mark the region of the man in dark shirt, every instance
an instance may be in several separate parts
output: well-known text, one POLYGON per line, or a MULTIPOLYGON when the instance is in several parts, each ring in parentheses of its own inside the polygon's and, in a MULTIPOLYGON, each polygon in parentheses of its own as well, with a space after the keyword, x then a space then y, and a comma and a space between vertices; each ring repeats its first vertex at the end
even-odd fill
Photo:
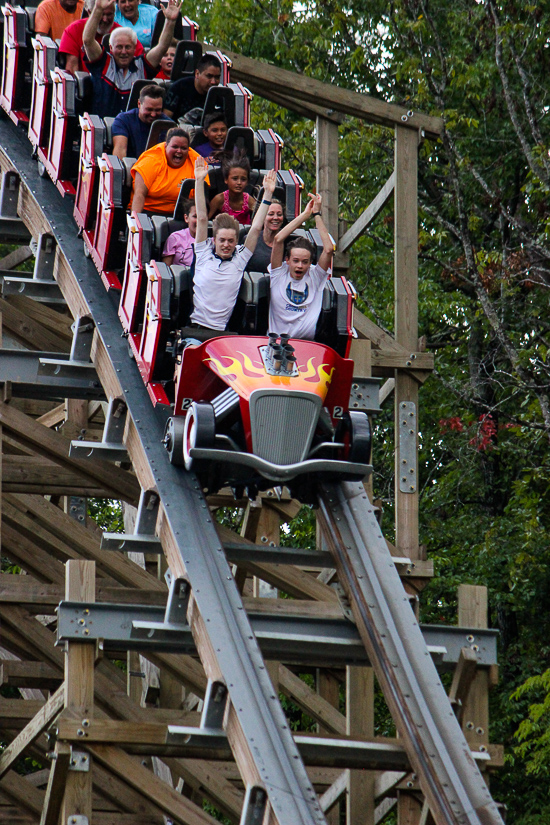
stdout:
POLYGON ((212 86, 219 85, 221 76, 221 64, 214 55, 204 54, 199 61, 194 76, 180 79, 171 84, 167 93, 165 101, 164 113, 176 121, 193 108, 204 108, 208 91, 212 86))
POLYGON ((148 52, 146 57, 135 57, 137 37, 132 29, 121 27, 114 30, 110 36, 110 52, 105 51, 95 40, 98 22, 105 10, 113 7, 115 0, 97 0, 84 29, 83 42, 86 53, 86 64, 93 80, 93 98, 89 113, 115 117, 124 110, 134 80, 153 78, 162 57, 170 46, 177 17, 181 14, 180 9, 182 0, 169 0, 168 5, 160 10, 166 19, 157 45, 148 52))
POLYGON ((151 125, 155 120, 162 119, 172 123, 162 112, 164 96, 164 89, 156 84, 152 84, 142 88, 139 97, 137 108, 118 114, 114 121, 112 128, 113 144, 113 154, 122 160, 126 157, 138 158, 145 150, 151 125))

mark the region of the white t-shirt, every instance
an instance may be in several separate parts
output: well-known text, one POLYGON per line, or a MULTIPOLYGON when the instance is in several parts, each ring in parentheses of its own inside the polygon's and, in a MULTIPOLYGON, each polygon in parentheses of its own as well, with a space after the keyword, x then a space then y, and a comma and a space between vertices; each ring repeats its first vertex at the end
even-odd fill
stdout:
POLYGON ((190 321, 212 329, 225 330, 236 302, 244 270, 253 253, 244 246, 238 246, 231 259, 223 260, 215 254, 213 240, 208 239, 195 244, 195 267, 193 297, 194 309, 190 317, 190 321))
POLYGON ((292 338, 313 339, 322 304, 323 287, 329 274, 318 265, 311 266, 301 280, 293 279, 290 275, 288 263, 286 261, 279 267, 270 271, 271 290, 269 320, 269 331, 289 334, 292 338))

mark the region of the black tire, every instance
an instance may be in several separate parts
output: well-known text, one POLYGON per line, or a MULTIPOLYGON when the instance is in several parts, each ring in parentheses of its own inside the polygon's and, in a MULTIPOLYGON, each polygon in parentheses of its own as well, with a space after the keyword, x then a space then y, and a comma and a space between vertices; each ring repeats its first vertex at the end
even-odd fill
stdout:
POLYGON ((181 416, 175 416, 168 419, 165 429, 163 442, 168 452, 170 461, 173 465, 182 466, 184 462, 183 457, 184 418, 181 416))
POLYGON ((215 439, 215 416, 213 406, 209 403, 203 403, 193 402, 187 412, 184 429, 183 442, 183 462, 187 470, 192 470, 194 461, 190 454, 190 450, 194 447, 213 447, 215 439))
POLYGON ((346 413, 339 426, 335 436, 335 441, 343 441, 349 445, 348 452, 346 460, 354 463, 369 464, 371 456, 372 434, 369 419, 366 413, 359 411, 350 411, 346 413))

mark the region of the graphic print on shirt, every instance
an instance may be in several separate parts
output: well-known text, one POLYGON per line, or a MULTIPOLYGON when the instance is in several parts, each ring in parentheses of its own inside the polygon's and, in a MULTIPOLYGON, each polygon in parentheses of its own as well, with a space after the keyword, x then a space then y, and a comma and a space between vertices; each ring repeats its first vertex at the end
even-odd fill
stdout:
POLYGON ((309 288, 307 282, 304 286, 304 289, 299 291, 292 288, 292 281, 290 281, 286 288, 286 297, 291 303, 286 305, 286 309, 297 312, 304 312, 306 308, 300 306, 307 301, 309 293, 309 288))

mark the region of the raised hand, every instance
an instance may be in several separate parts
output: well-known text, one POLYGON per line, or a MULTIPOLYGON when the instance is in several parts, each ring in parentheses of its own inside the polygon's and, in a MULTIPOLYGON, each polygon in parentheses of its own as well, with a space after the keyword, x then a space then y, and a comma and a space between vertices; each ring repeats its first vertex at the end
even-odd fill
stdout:
POLYGON ((208 167, 203 156, 196 157, 195 166, 195 179, 198 181, 204 181, 208 173, 208 167))
POLYGON ((276 186, 277 175, 276 171, 272 169, 265 174, 263 181, 264 193, 270 196, 272 196, 276 186))
POLYGON ((306 209, 310 214, 314 212, 321 212, 322 206, 322 195, 314 193, 307 193, 310 200, 307 205, 306 209))
POLYGON ((102 13, 108 10, 115 9, 115 0, 96 0, 96 7, 101 9, 102 13))
POLYGON ((181 13, 180 8, 181 10, 182 0, 169 0, 167 6, 161 5, 162 10, 165 17, 169 20, 176 20, 181 13))

